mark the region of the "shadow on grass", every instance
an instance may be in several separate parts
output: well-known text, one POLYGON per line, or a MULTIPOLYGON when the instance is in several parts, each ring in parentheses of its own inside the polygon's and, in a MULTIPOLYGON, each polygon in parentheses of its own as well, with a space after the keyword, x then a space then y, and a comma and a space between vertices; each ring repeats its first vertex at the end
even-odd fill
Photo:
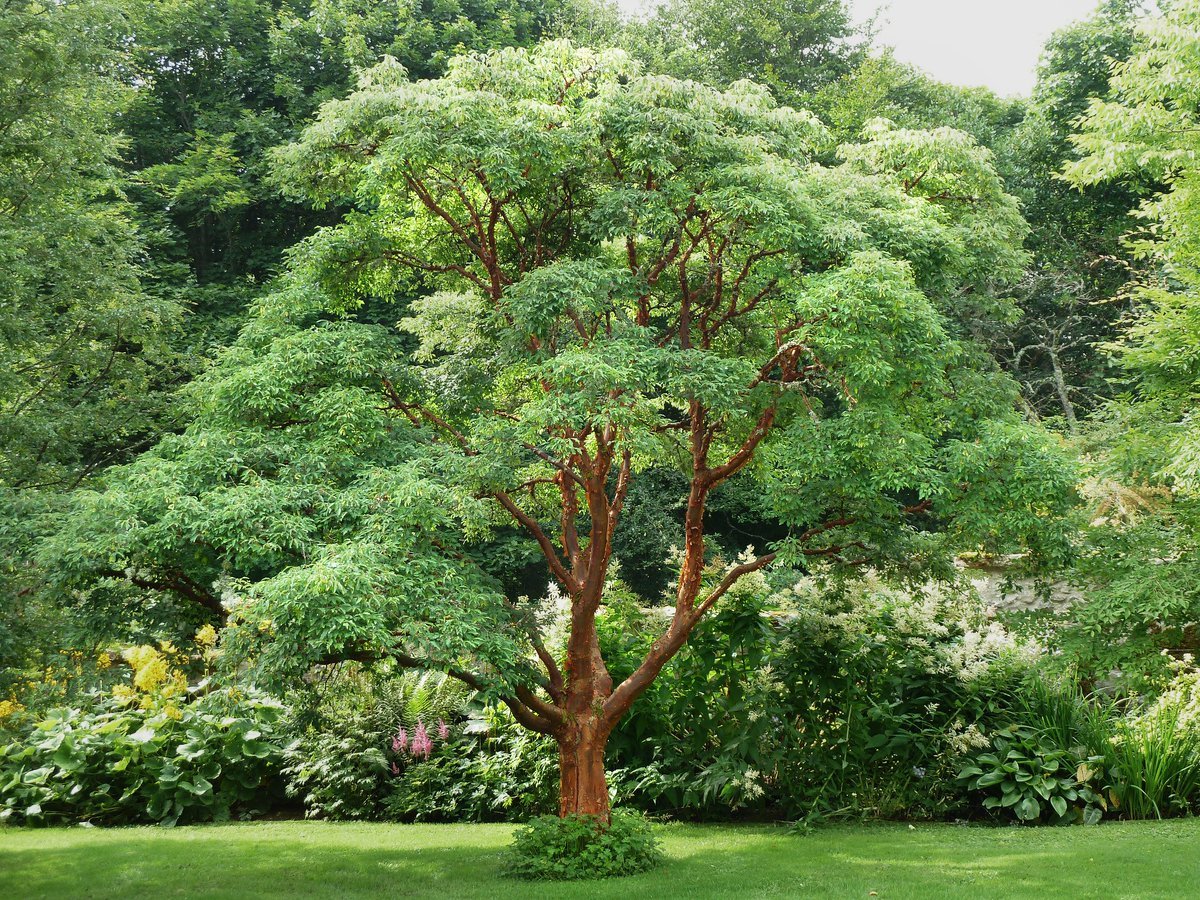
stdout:
POLYGON ((663 832, 669 862, 652 873, 604 882, 533 885, 499 878, 500 854, 509 832, 500 827, 310 825, 269 824, 165 830, 55 831, 0 835, 0 897, 29 897, 316 897, 390 896, 455 898, 622 897, 867 897, 873 891, 879 898, 996 897, 1176 897, 1200 895, 1200 872, 1194 851, 1197 828, 1166 842, 1132 830, 1001 830, 934 828, 829 829, 807 838, 768 828, 668 827, 663 832))

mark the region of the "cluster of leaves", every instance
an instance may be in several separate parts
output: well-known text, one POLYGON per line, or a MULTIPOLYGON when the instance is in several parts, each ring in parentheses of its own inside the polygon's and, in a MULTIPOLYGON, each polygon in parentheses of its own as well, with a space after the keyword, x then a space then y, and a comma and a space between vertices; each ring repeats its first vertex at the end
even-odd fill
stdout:
POLYGON ((1123 815, 1130 818, 1162 818, 1175 815, 1192 815, 1200 808, 1200 685, 1194 672, 1180 675, 1150 706, 1114 720, 1113 734, 1104 746, 1104 758, 1111 774, 1110 790, 1123 815))
POLYGON ((381 666, 374 671, 345 667, 327 674, 310 692, 294 696, 289 729, 295 738, 287 749, 284 773, 288 794, 301 800, 307 817, 338 819, 385 819, 405 821, 475 821, 520 820, 553 810, 557 787, 557 762, 553 741, 520 728, 506 710, 479 704, 473 692, 443 674, 409 671, 394 673, 381 666), (411 740, 418 728, 426 729, 430 742, 430 752, 416 752, 400 738, 411 740))
POLYGON ((985 795, 982 804, 985 809, 1011 816, 1022 823, 1075 824, 1097 824, 1107 808, 1107 802, 1091 783, 1098 773, 1093 766, 1103 758, 1098 757, 1080 761, 1069 751, 1048 743, 1034 728, 1014 725, 995 733, 990 751, 972 756, 957 775, 967 789, 985 795))
POLYGON ((387 818, 403 821, 519 821, 551 812, 557 804, 558 777, 557 752, 552 739, 522 729, 505 711, 487 708, 470 718, 450 741, 428 759, 411 763, 393 783, 385 805, 387 818))
POLYGON ((1105 679, 1115 667, 1129 676, 1129 688, 1145 687, 1165 674, 1161 649, 1178 658, 1200 645, 1195 625, 1200 608, 1196 577, 1200 556, 1197 540, 1200 505, 1196 404, 1200 389, 1200 245, 1196 228, 1200 206, 1200 169, 1196 165, 1196 86, 1200 71, 1200 3, 1179 2, 1139 24, 1136 51, 1114 69, 1110 95, 1091 101, 1074 142, 1081 156, 1067 168, 1068 178, 1081 187, 1141 184, 1155 187, 1134 211, 1141 226, 1129 241, 1146 268, 1125 292, 1134 304, 1123 339, 1109 346, 1132 384, 1132 392, 1108 404, 1099 416, 1088 448, 1098 481, 1113 486, 1104 491, 1079 579, 1088 596, 1062 642, 1087 675, 1105 679), (1123 510, 1109 499, 1115 494, 1142 499, 1123 510))
POLYGON ((722 0, 674 0, 656 5, 644 19, 631 21, 610 37, 658 72, 704 81, 723 87, 745 78, 767 85, 784 101, 791 103, 841 77, 847 77, 866 57, 868 34, 854 25, 852 11, 843 0, 764 0, 742 7, 735 18, 722 0))
MULTIPOLYGON (((287 749, 283 772, 289 796, 300 799, 307 817, 334 819, 375 819, 388 816, 384 809, 398 776, 426 764, 413 762, 407 750, 394 742, 400 728, 411 732, 423 722, 456 722, 465 715, 470 694, 465 687, 443 675, 432 673, 374 673, 353 669, 330 674, 316 690, 318 696, 296 696, 289 726, 295 738, 287 749)), ((438 760, 452 751, 442 742, 433 759, 438 760)))
POLYGON ((1197 676, 1176 665, 1179 674, 1157 698, 1119 701, 1105 695, 1084 695, 1073 682, 1034 678, 1024 683, 1011 709, 1013 722, 995 734, 993 747, 963 767, 959 778, 996 814, 1027 822, 1050 821, 1062 824, 1097 822, 1102 815, 1145 820, 1192 814, 1200 804, 1200 696, 1197 676))
POLYGON ((276 789, 284 747, 280 724, 285 710, 279 702, 251 688, 206 691, 201 688, 184 697, 166 699, 118 693, 86 697, 86 708, 55 709, 0 747, 0 817, 11 822, 39 825, 85 822, 108 825, 118 824, 223 821, 234 815, 248 815, 268 809, 278 799, 276 789))
POLYGON ((389 764, 384 751, 382 736, 376 732, 358 733, 359 722, 350 719, 340 733, 312 731, 305 733, 287 751, 282 772, 287 784, 287 795, 301 800, 306 817, 336 820, 369 820, 379 817, 383 792, 389 772, 389 764))
MULTIPOLYGON (((822 591, 807 583, 779 593, 747 584, 716 617, 714 629, 701 629, 613 736, 610 752, 619 799, 652 810, 686 815, 768 811, 791 818, 819 813, 858 817, 938 817, 961 804, 962 794, 954 779, 961 757, 1006 720, 1028 666, 1024 652, 984 617, 968 598, 941 591, 914 596, 871 580, 822 591)), ((612 610, 603 624, 610 647, 654 631, 639 624, 645 612, 612 610)))
POLYGON ((663 854, 649 824, 641 816, 617 811, 609 823, 587 816, 544 816, 532 820, 517 831, 513 845, 506 850, 503 871, 508 876, 528 880, 572 880, 632 875, 652 869, 662 862, 663 854))

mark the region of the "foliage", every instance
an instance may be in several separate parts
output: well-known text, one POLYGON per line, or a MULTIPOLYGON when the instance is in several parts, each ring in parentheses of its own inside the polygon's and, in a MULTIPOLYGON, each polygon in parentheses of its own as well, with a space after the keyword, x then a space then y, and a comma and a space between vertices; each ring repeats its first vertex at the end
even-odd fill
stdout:
POLYGON ((1011 816, 1023 823, 1075 824, 1093 824, 1099 822, 1108 804, 1091 783, 1098 772, 1093 766, 1102 758, 1078 759, 1068 751, 1048 743, 1033 728, 1014 725, 1000 731, 992 738, 991 748, 968 759, 957 776, 968 789, 986 795, 981 804, 985 809, 1011 816))
POLYGON ((322 102, 345 95, 353 86, 356 71, 376 64, 386 55, 397 59, 419 77, 437 77, 456 52, 531 44, 557 14, 555 4, 523 0, 473 0, 467 3, 390 5, 369 0, 155 0, 137 5, 131 24, 130 64, 141 83, 126 125, 131 140, 130 165, 145 188, 135 193, 142 215, 165 231, 158 257, 181 260, 198 283, 210 287, 188 328, 199 339, 230 337, 249 296, 244 281, 260 284, 270 276, 287 247, 323 223, 322 218, 283 200, 271 184, 267 159, 272 148, 291 139, 322 102))
POLYGON ((1160 489, 1124 488, 1119 481, 1111 481, 1108 488, 1142 500, 1131 517, 1109 516, 1095 520, 1077 564, 1076 580, 1087 591, 1084 600, 1073 605, 1068 621, 1058 623, 1049 641, 1061 653, 1056 660, 1089 684, 1117 684, 1122 691, 1144 693, 1158 691, 1170 677, 1173 662, 1197 650, 1200 639, 1194 624, 1200 619, 1200 553, 1195 542, 1200 531, 1200 508, 1193 502, 1172 502, 1170 494, 1160 489))
POLYGON ((283 771, 289 795, 301 799, 306 817, 336 819, 376 819, 384 816, 384 807, 396 778, 422 766, 416 760, 437 748, 436 760, 449 751, 450 723, 463 717, 470 694, 464 686, 440 674, 412 672, 391 673, 349 670, 330 674, 315 690, 316 696, 300 694, 295 698, 291 726, 296 737, 286 752, 287 761, 283 771), (417 737, 418 733, 427 736, 429 751, 417 737))
MULTIPOLYGON (((716 618, 720 627, 699 632, 613 737, 611 758, 619 772, 618 795, 621 801, 685 815, 767 811, 788 817, 938 817, 959 805, 961 792, 953 782, 960 757, 986 740, 985 733, 1004 723, 1027 666, 1025 651, 984 615, 970 597, 932 588, 912 594, 869 579, 822 589, 807 581, 779 593, 747 585, 716 618)), ((639 629, 635 612, 606 620, 610 641, 634 639, 639 629)))
POLYGON ((941 84, 886 53, 864 60, 856 69, 812 95, 810 102, 842 140, 854 140, 874 117, 883 116, 911 129, 950 126, 969 134, 994 153, 994 164, 1008 191, 1018 197, 1031 230, 1025 244, 1031 255, 1012 292, 1023 314, 1007 321, 978 323, 976 334, 1022 385, 1022 400, 1029 414, 1050 420, 1070 433, 1079 429, 1079 420, 1123 389, 1124 381, 1100 346, 1116 337, 1129 302, 1119 291, 1137 265, 1119 239, 1129 228, 1127 212, 1152 185, 1140 179, 1084 186, 1068 184, 1059 177, 1062 167, 1080 156, 1069 139, 1092 97, 1109 97, 1108 79, 1113 62, 1128 59, 1136 43, 1135 24, 1142 5, 1134 0, 1108 0, 1091 16, 1054 33, 1044 48, 1033 93, 1029 98, 1000 98, 988 90, 941 84))
POLYGON ((81 822, 111 824, 218 821, 263 810, 273 801, 272 787, 282 758, 281 703, 251 688, 210 689, 205 682, 190 688, 180 671, 173 668, 171 651, 145 646, 130 649, 127 656, 132 669, 132 683, 85 697, 85 708, 56 708, 21 731, 0 748, 0 819, 35 825, 81 822))
MULTIPOLYGON (((1071 681, 1055 683, 1038 677, 1024 684, 1011 711, 1016 723, 1003 730, 1009 748, 976 758, 974 769, 963 769, 972 788, 988 788, 992 808, 1005 807, 1023 821, 1027 818, 1019 807, 1024 802, 1026 814, 1058 791, 1070 803, 1069 791, 1074 789, 1083 803, 1083 822, 1105 815, 1139 819, 1191 814, 1200 802, 1200 730, 1197 726, 1197 674, 1176 664, 1177 676, 1157 698, 1115 701, 1102 695, 1083 695, 1071 681), (1069 785, 1071 773, 1079 784, 1069 785)), ((1041 813, 1049 816, 1052 811, 1042 806, 1041 813)), ((1071 812, 1069 818, 1078 822, 1080 816, 1071 812)))
POLYGON ((1118 721, 1106 755, 1112 774, 1112 790, 1124 816, 1137 819, 1193 814, 1200 806, 1200 719, 1197 714, 1200 706, 1197 675, 1189 674, 1179 679, 1145 710, 1118 721))
POLYGON ((295 695, 291 727, 297 738, 289 748, 284 773, 290 795, 302 799, 306 816, 334 819, 388 819, 408 821, 476 821, 519 820, 550 811, 558 784, 554 743, 520 728, 506 711, 476 704, 471 691, 445 674, 413 671, 361 670, 346 668, 325 675, 313 690, 295 695))
POLYGON ((0 8, 0 297, 4 298, 0 322, 0 498, 9 509, 15 490, 71 489, 145 440, 162 410, 158 370, 171 364, 165 339, 176 322, 180 307, 146 294, 140 283, 143 248, 117 165, 122 148, 116 124, 130 97, 121 76, 117 37, 122 20, 120 7, 101 2, 50 4, 20 0, 0 8))
POLYGON ((389 771, 389 764, 384 752, 381 735, 374 732, 360 733, 357 729, 359 722, 351 720, 344 723, 342 733, 310 731, 288 749, 282 775, 287 780, 287 795, 301 799, 306 817, 338 820, 349 819, 373 819, 379 816, 384 785, 389 771))
POLYGON ((529 732, 499 710, 485 709, 480 716, 472 717, 427 759, 410 762, 393 782, 385 804, 387 818, 403 821, 520 821, 547 813, 555 808, 558 786, 557 754, 552 739, 529 732))
POLYGON ((959 758, 981 743, 1003 719, 1030 664, 1032 652, 991 619, 969 590, 926 588, 907 592, 868 581, 836 589, 822 601, 810 585, 797 587, 799 614, 788 630, 786 646, 775 666, 777 679, 789 690, 800 753, 788 753, 781 775, 795 814, 842 810, 873 817, 939 817, 959 805, 961 793, 952 785, 959 758))
POLYGON ((1200 67, 1200 4, 1180 1, 1139 25, 1137 51, 1114 70, 1111 97, 1091 102, 1074 142, 1082 155, 1065 173, 1077 186, 1146 183, 1159 187, 1134 211, 1142 226, 1131 239, 1131 248, 1145 260, 1148 270, 1127 289, 1136 304, 1123 339, 1109 347, 1134 383, 1133 393, 1110 404, 1101 416, 1091 446, 1098 477, 1151 500, 1127 517, 1100 514, 1081 578, 1090 596, 1075 613, 1076 625, 1063 641, 1086 668, 1104 673, 1113 664, 1131 672, 1133 688, 1163 674, 1159 649, 1179 655, 1194 649, 1197 600, 1197 510, 1195 398, 1200 387, 1200 311, 1196 291, 1200 281, 1200 255, 1196 248, 1197 178, 1194 91, 1200 67))
POLYGON ((152 443, 165 424, 168 386, 180 369, 169 342, 183 312, 180 302, 155 296, 142 284, 147 247, 118 164, 124 145, 117 129, 132 97, 123 73, 124 56, 120 36, 127 12, 121 4, 95 0, 61 3, 12 0, 0 6, 0 522, 0 692, 57 664, 53 650, 75 650, 82 643, 60 614, 57 599, 37 593, 38 574, 30 565, 30 548, 54 526, 63 493, 89 482, 98 472, 152 443))
POLYGON ((566 817, 545 816, 531 820, 516 832, 514 843, 505 853, 504 872, 507 876, 530 880, 571 880, 626 876, 648 871, 662 863, 663 854, 649 824, 638 815, 616 812, 609 823, 590 816, 571 815, 566 817))
POLYGON ((655 70, 680 77, 704 80, 722 87, 747 78, 770 87, 776 96, 789 103, 841 76, 865 56, 866 35, 858 33, 845 0, 755 0, 740 7, 738 17, 730 17, 728 6, 718 0, 674 0, 657 5, 644 20, 631 22, 624 30, 623 45, 655 70))
POLYGON ((1129 230, 1128 211, 1153 185, 1137 180, 1073 186, 1061 178, 1061 169, 1078 161, 1080 151, 1070 142, 1079 118, 1093 99, 1111 97, 1108 81, 1112 66, 1129 58, 1137 42, 1135 25, 1143 4, 1134 0, 1105 0, 1093 15, 1056 32, 1045 46, 1038 71, 1038 81, 1022 121, 999 137, 996 148, 1007 187, 1022 200, 1023 210, 1033 229, 1027 245, 1034 256, 1017 292, 1025 315, 997 340, 997 352, 1025 386, 1025 397, 1040 416, 1055 417, 1066 432, 1078 432, 1081 413, 1092 413, 1124 388, 1127 382, 1102 348, 1119 334, 1128 303, 1120 288, 1137 272, 1137 263, 1120 238, 1129 230))

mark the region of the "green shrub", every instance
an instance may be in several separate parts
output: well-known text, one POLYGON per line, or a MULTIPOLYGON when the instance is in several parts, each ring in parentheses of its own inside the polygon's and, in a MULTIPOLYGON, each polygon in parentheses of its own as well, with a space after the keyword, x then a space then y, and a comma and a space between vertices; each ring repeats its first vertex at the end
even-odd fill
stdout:
POLYGON ((1106 759, 1111 771, 1111 789, 1123 817, 1136 819, 1161 818, 1192 813, 1200 806, 1200 678, 1191 673, 1180 678, 1147 709, 1118 720, 1106 752, 1106 759))
POLYGON ((1083 761, 1071 752, 1054 745, 1033 728, 1014 725, 999 731, 994 737, 990 751, 975 755, 960 771, 958 777, 966 788, 981 795, 983 808, 1005 817, 1011 817, 1023 823, 1076 824, 1094 824, 1100 821, 1109 804, 1095 787, 1103 771, 1102 759, 1095 756, 1083 761))
POLYGON ((557 752, 553 739, 522 729, 505 709, 486 708, 453 733, 449 742, 436 750, 426 761, 410 762, 399 777, 392 779, 390 795, 385 804, 388 818, 401 821, 520 821, 552 811, 556 806, 558 781, 557 752))
POLYGON ((473 691, 442 673, 411 671, 368 671, 350 667, 328 673, 311 695, 298 697, 294 728, 296 740, 289 750, 285 772, 288 795, 302 799, 307 817, 337 819, 416 818, 390 811, 388 799, 395 785, 414 770, 435 769, 451 751, 449 747, 450 723, 464 719, 473 691), (419 733, 429 740, 429 752, 414 752, 411 742, 419 733))
POLYGON ((356 720, 350 720, 338 734, 311 729, 289 747, 282 773, 287 783, 287 795, 301 799, 306 817, 345 820, 379 818, 386 790, 389 765, 383 749, 383 735, 370 731, 355 731, 356 720))
POLYGON ((543 816, 534 819, 517 831, 513 844, 505 853, 504 872, 508 876, 530 880, 573 880, 624 876, 646 871, 660 864, 663 856, 649 824, 641 816, 616 812, 608 825, 593 816, 543 816))
POLYGON ((274 786, 283 754, 278 726, 284 710, 280 702, 248 688, 193 692, 166 701, 135 695, 91 695, 88 709, 55 709, 12 742, 0 747, 0 819, 39 825, 84 821, 108 825, 149 822, 170 825, 180 822, 223 821, 235 814, 247 815, 265 809, 275 799, 274 786))
MULTIPOLYGON (((810 578, 773 593, 763 579, 746 578, 722 600, 713 629, 700 629, 615 731, 610 748, 610 767, 621 774, 617 787, 621 802, 660 812, 691 815, 768 814, 783 817, 940 817, 963 805, 962 787, 955 778, 962 755, 987 745, 987 732, 1011 720, 1009 710, 1029 665, 1027 652, 986 614, 971 592, 942 589, 900 590, 872 578, 820 588, 810 578)), ((615 678, 623 677, 659 623, 644 621, 654 614, 616 608, 603 624, 606 655, 615 678)))

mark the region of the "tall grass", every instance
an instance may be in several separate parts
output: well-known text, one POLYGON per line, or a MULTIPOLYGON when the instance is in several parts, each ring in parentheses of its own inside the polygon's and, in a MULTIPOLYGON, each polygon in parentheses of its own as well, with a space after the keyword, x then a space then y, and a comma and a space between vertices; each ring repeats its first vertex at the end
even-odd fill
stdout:
POLYGON ((1129 819, 1163 818, 1194 812, 1200 804, 1200 717, 1187 691, 1169 691, 1149 707, 1139 710, 1098 695, 1084 695, 1071 685, 1032 678, 1021 697, 1019 716, 1060 748, 1077 753, 1081 762, 1098 758, 1104 770, 1110 811, 1129 819))
POLYGON ((1023 723, 1033 727, 1059 748, 1076 752, 1084 757, 1105 756, 1122 711, 1118 702, 1100 695, 1084 695, 1072 682, 1058 683, 1034 677, 1026 685, 1021 698, 1019 714, 1023 723))
POLYGON ((1182 702, 1164 699, 1139 715, 1125 717, 1117 721, 1114 735, 1105 754, 1112 790, 1119 802, 1119 811, 1124 817, 1133 819, 1160 818, 1192 812, 1200 799, 1200 722, 1185 715, 1186 708, 1182 702))

